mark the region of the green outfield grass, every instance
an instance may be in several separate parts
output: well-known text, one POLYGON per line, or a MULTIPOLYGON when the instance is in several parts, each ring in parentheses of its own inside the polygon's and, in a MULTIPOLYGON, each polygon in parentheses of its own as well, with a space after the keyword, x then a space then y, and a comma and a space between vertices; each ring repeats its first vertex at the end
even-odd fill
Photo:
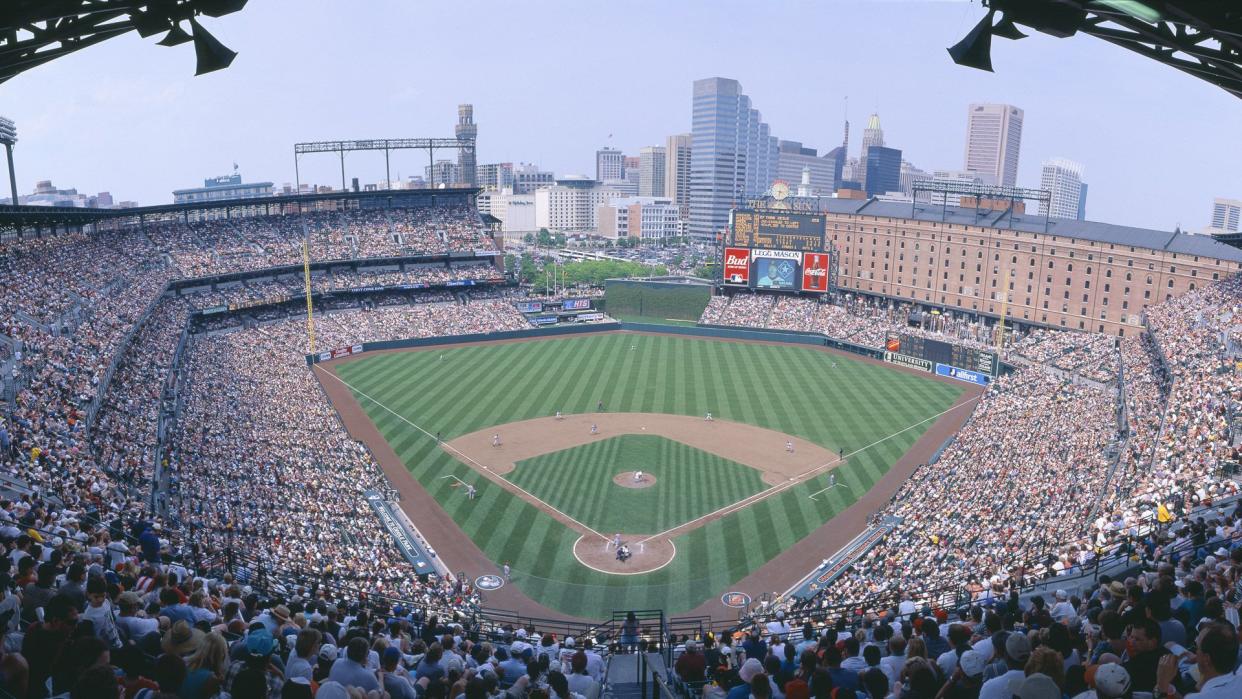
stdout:
MULTIPOLYGON (((413 474, 493 562, 512 564, 514 583, 535 600, 563 612, 589 618, 604 618, 614 609, 660 609, 680 614, 728 590, 731 585, 820 526, 873 486, 932 423, 964 390, 959 387, 808 347, 730 342, 698 338, 611 333, 546 340, 374 355, 343 363, 338 370, 382 433, 413 474), (612 576, 579 565, 571 550, 577 534, 440 450, 432 437, 411 427, 404 419, 446 439, 494 425, 553 414, 591 412, 601 399, 610 411, 653 412, 699 416, 705 413, 794 435, 835 451, 858 451, 835 474, 848 488, 835 488, 811 500, 808 495, 827 486, 827 475, 800 484, 674 539, 678 556, 665 568, 647 575, 612 576), (479 500, 469 501, 448 474, 477 486, 479 500)), ((606 471, 596 488, 610 489, 612 471, 606 471)))
POLYGON ((662 437, 651 435, 622 435, 520 461, 507 478, 532 494, 578 521, 599 532, 635 534, 657 534, 742 500, 766 488, 759 472, 747 466, 662 437), (639 470, 656 477, 655 485, 639 489, 623 487, 611 481, 618 473, 639 470))

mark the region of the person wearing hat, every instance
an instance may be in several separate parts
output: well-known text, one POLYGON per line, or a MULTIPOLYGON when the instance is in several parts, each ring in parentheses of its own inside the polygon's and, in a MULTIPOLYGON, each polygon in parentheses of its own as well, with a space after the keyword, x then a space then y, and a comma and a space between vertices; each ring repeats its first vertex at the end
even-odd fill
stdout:
POLYGON ((685 644, 685 650, 676 661, 674 669, 678 677, 683 681, 689 683, 700 683, 705 680, 706 672, 706 658, 699 650, 697 643, 688 640, 685 644))
POLYGON ((1021 682, 1014 693, 1015 699, 1062 699, 1062 693, 1060 689, 1052 678, 1042 673, 1033 673, 1021 682))
POLYGON ((979 699, 1010 699, 1015 693, 1019 684, 1025 677, 1025 665, 1031 654, 1031 645, 1029 640, 1023 633, 1013 632, 1008 635, 1005 644, 1005 659, 1009 670, 1004 674, 984 682, 979 691, 979 699))
POLYGON ((272 664, 271 657, 277 647, 270 633, 257 624, 258 628, 251 628, 239 645, 242 652, 241 657, 231 663, 224 684, 224 691, 237 696, 238 692, 235 683, 246 677, 252 678, 257 674, 261 674, 268 687, 268 696, 279 696, 284 682, 284 674, 272 664))
POLYGON ((384 651, 381 657, 381 664, 383 683, 383 689, 387 692, 391 699, 415 699, 419 696, 407 676, 398 674, 397 670, 402 661, 402 654, 400 649, 395 646, 389 646, 384 651))
POLYGON ((186 658, 196 651, 203 636, 203 632, 190 626, 188 622, 180 620, 173 624, 161 639, 161 647, 164 653, 186 658))
POLYGON ((978 699, 983 682, 983 674, 986 663, 982 654, 972 649, 964 652, 959 656, 955 667, 940 695, 944 699, 978 699))
POLYGON ((1121 699, 1129 695, 1131 684, 1129 673, 1120 665, 1115 663, 1107 663, 1094 668, 1092 679, 1095 688, 1076 695, 1073 699, 1121 699))

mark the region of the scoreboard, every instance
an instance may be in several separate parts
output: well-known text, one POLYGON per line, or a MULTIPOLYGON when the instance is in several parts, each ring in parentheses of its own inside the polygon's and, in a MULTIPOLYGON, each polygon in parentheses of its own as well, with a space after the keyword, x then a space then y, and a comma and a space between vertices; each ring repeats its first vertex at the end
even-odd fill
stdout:
POLYGON ((732 211, 731 239, 729 245, 740 247, 780 250, 809 251, 821 251, 825 249, 825 220, 822 214, 812 213, 760 211, 745 209, 732 211))
POLYGON ((889 333, 886 342, 886 349, 891 352, 923 359, 934 364, 940 364, 982 374, 989 378, 995 378, 999 370, 999 358, 996 352, 988 350, 972 348, 904 333, 889 333))

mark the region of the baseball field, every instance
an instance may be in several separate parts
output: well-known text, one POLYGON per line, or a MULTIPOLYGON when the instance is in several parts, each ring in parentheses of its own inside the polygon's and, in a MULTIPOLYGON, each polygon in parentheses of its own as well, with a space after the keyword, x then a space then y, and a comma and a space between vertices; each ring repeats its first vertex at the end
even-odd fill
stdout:
MULTIPOLYGON (((604 618, 614 610, 659 608, 682 614, 714 599, 825 524, 871 490, 925 432, 950 412, 961 413, 963 387, 868 361, 809 347, 616 332, 572 337, 380 353, 333 363, 318 374, 346 421, 366 420, 436 504, 485 556, 488 570, 466 570, 472 577, 511 566, 510 588, 557 612, 583 618, 604 618), (631 557, 617 561, 615 541, 621 540, 631 557)), ((810 556, 800 568, 780 571, 789 586, 819 561, 810 556)), ((451 566, 464 568, 429 532, 425 532, 451 566)), ((416 526, 431 514, 404 503, 416 526)))

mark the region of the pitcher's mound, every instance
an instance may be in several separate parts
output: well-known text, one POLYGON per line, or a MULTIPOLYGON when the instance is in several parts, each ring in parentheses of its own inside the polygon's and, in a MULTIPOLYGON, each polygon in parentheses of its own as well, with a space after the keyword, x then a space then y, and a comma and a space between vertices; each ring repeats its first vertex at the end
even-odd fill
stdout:
POLYGON ((642 472, 641 480, 636 480, 635 476, 637 472, 633 471, 627 471, 614 476, 613 481, 616 485, 627 488, 645 488, 653 486, 657 480, 655 476, 647 472, 642 472))

